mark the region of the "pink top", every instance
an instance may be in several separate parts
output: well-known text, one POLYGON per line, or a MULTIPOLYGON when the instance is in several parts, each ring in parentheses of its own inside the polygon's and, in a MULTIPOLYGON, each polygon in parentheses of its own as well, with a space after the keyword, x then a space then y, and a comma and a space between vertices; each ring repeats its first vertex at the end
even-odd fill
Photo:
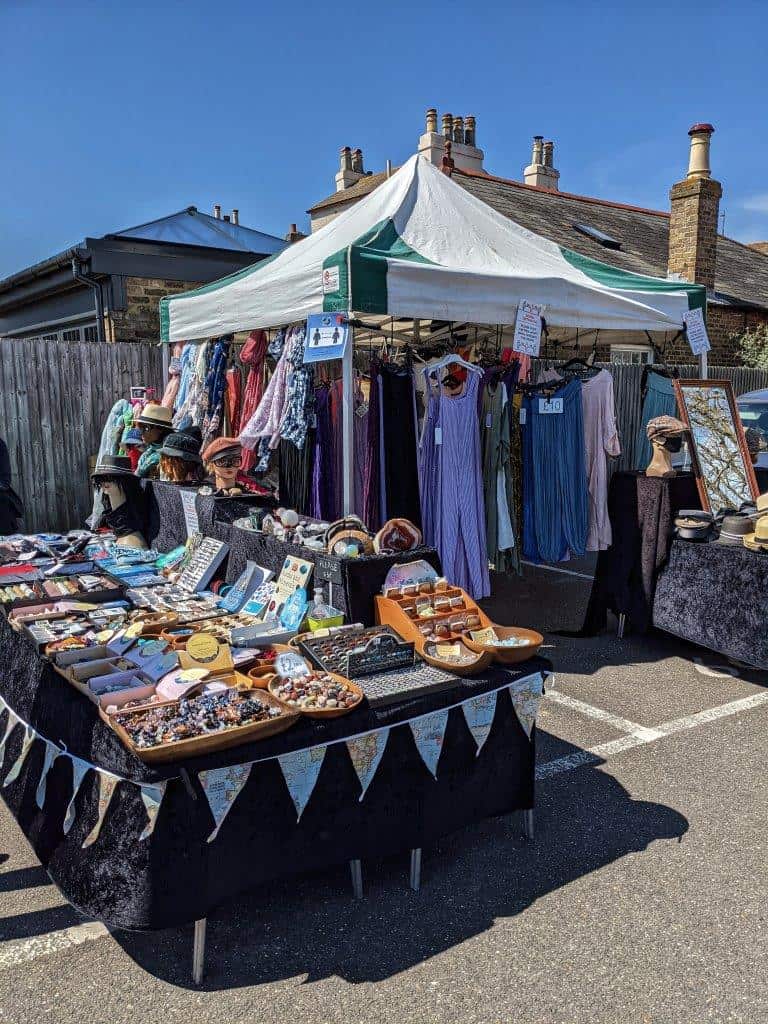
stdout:
MULTIPOLYGON (((605 550, 611 545, 612 536, 607 504, 608 488, 608 473, 607 456, 619 456, 621 452, 615 416, 613 382, 611 373, 603 368, 593 377, 582 381, 582 402, 585 448, 585 462, 589 496, 589 514, 586 550, 591 551, 605 550)), ((539 380, 559 379, 560 375, 554 370, 547 370, 540 373, 539 380)))

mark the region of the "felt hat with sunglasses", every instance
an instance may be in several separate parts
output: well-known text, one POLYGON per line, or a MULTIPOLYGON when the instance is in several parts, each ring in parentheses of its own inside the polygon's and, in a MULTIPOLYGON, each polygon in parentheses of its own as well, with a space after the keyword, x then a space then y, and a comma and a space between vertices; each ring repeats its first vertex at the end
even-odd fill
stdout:
POLYGON ((159 427, 172 430, 173 409, 157 404, 150 403, 144 406, 140 414, 135 421, 139 426, 159 427))
POLYGON ((224 437, 222 436, 212 441, 205 449, 202 454, 204 462, 217 463, 241 456, 242 452, 242 447, 239 439, 231 437, 224 437))

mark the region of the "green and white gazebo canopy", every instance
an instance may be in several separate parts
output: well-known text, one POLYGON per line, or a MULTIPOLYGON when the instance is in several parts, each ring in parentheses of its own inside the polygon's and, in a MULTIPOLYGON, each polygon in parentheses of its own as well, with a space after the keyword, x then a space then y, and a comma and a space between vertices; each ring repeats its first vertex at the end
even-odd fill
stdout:
POLYGON ((268 260, 200 288, 162 299, 160 304, 162 339, 171 343, 293 323, 323 311, 345 311, 402 318, 493 324, 513 324, 521 299, 545 305, 544 316, 549 326, 628 331, 666 331, 682 327, 684 311, 705 305, 704 287, 629 273, 575 253, 521 227, 466 191, 426 160, 414 155, 391 178, 315 233, 268 260))

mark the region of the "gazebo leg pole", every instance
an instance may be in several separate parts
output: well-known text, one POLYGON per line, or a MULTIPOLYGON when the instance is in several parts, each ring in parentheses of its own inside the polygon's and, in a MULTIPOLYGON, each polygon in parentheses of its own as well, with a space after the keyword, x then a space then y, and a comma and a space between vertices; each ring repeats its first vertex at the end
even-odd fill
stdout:
POLYGON ((349 861, 351 874, 353 893, 354 899, 363 899, 362 867, 362 863, 360 859, 355 859, 349 861))
POLYGON ((420 887, 421 873, 421 848, 413 848, 410 853, 410 886, 413 891, 419 891, 420 887))
POLYGON ((625 631, 626 619, 626 613, 619 613, 618 618, 617 637, 619 640, 623 640, 625 631))
POLYGON ((205 961, 206 931, 207 919, 203 918, 195 921, 194 928, 193 953, 193 961, 192 972, 193 982, 197 985, 201 985, 203 980, 205 961))

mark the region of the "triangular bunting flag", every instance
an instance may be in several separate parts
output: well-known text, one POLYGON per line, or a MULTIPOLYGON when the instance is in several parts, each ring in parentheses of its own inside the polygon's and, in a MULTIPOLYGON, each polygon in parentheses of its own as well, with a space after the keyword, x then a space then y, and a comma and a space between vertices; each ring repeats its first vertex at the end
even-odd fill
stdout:
POLYGON ((44 741, 46 745, 43 766, 36 793, 36 802, 38 807, 42 810, 44 806, 47 784, 47 775, 55 760, 61 752, 59 748, 47 741, 44 741))
POLYGON ((313 792, 327 749, 324 745, 296 751, 278 756, 278 760, 288 789, 297 812, 297 821, 299 820, 313 792))
POLYGON ((139 787, 141 795, 149 820, 143 831, 139 837, 139 842, 151 836, 154 830, 158 814, 165 794, 166 782, 163 782, 156 785, 150 786, 143 785, 139 787))
POLYGON ((16 761, 10 770, 3 783, 3 787, 10 785, 18 778, 28 753, 35 738, 35 732, 31 726, 26 726, 24 736, 20 753, 16 761))
POLYGON ((243 764, 199 772, 198 777, 207 798, 216 826, 206 841, 211 843, 215 838, 223 822, 236 799, 249 778, 252 764, 243 764))
POLYGON ((379 765, 385 750, 389 734, 389 728, 379 730, 347 740, 346 744, 352 764, 360 782, 362 791, 358 800, 362 801, 379 765))
POLYGON ((444 709, 414 720, 409 723, 418 750, 425 764, 436 779, 437 768, 448 718, 449 709, 444 709))
POLYGON ((71 755, 68 755, 72 761, 73 777, 73 791, 65 815, 63 825, 63 830, 66 835, 69 832, 75 819, 75 800, 84 777, 88 771, 93 766, 82 760, 71 755))
POLYGON ((20 724, 20 720, 16 714, 6 705, 5 706, 8 710, 8 719, 3 737, 0 741, 0 765, 4 756, 5 747, 8 739, 16 726, 20 724))
POLYGON ((97 771, 97 776, 99 791, 97 822, 82 844, 83 849, 94 843, 99 836, 104 819, 117 785, 121 781, 120 778, 109 773, 97 771))
POLYGON ((494 718, 496 706, 496 691, 482 694, 464 702, 462 708, 467 725, 477 745, 476 757, 478 756, 490 732, 494 718))
POLYGON ((540 672, 512 683, 508 688, 515 712, 528 737, 530 738, 537 717, 539 705, 543 694, 543 678, 540 672))

